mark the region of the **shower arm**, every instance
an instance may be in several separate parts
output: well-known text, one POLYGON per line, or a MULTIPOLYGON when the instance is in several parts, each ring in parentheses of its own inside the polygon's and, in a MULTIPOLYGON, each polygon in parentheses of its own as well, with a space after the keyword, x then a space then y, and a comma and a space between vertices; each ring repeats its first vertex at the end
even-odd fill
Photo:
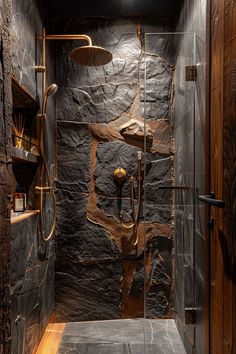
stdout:
POLYGON ((37 39, 42 40, 83 40, 87 41, 89 46, 92 46, 92 42, 91 38, 87 35, 81 34, 76 34, 72 35, 68 34, 69 35, 62 34, 56 35, 58 34, 52 35, 44 35, 44 34, 41 36, 37 36, 37 39))
MULTIPOLYGON (((82 34, 58 34, 46 35, 46 31, 43 27, 42 35, 36 36, 36 40, 37 39, 42 41, 42 65, 40 66, 36 66, 35 68, 36 72, 41 73, 42 73, 42 98, 45 97, 46 89, 46 40, 85 40, 88 44, 88 46, 92 46, 92 40, 88 35, 82 34)), ((42 109, 41 111, 43 115, 44 104, 42 102, 42 109)))

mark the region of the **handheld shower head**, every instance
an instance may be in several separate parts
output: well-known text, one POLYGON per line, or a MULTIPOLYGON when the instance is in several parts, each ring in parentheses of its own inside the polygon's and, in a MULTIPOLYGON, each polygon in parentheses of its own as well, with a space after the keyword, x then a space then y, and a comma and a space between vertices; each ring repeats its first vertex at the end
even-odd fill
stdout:
POLYGON ((45 95, 49 96, 53 96, 57 91, 58 89, 58 85, 54 83, 50 85, 47 89, 45 93, 45 95))
POLYGON ((78 64, 82 65, 91 66, 99 66, 104 65, 108 63, 112 60, 112 53, 105 49, 101 47, 90 45, 86 46, 83 46, 76 48, 70 52, 69 56, 71 60, 78 64))
POLYGON ((58 85, 54 83, 52 83, 47 89, 43 97, 42 106, 42 114, 44 115, 46 112, 47 103, 47 99, 49 96, 53 96, 57 91, 58 89, 58 85))

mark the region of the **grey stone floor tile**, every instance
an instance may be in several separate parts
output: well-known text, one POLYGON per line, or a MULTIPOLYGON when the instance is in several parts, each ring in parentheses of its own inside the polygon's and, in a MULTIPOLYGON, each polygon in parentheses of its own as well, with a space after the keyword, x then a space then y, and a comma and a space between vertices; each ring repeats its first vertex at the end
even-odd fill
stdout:
POLYGON ((135 319, 133 320, 116 320, 68 323, 65 328, 58 354, 144 354, 186 354, 180 337, 177 330, 174 320, 153 320, 135 319))

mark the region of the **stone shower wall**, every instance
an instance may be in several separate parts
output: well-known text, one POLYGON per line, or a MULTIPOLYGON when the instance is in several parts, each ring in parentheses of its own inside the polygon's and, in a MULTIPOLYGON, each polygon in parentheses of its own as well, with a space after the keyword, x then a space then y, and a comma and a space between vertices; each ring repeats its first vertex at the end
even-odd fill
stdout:
MULTIPOLYGON (((56 29, 68 33, 85 33, 91 35, 94 44, 103 46, 113 52, 113 62, 101 67, 82 67, 69 61, 67 53, 79 43, 70 42, 58 43, 56 48, 57 66, 56 74, 59 87, 57 98, 57 233, 56 278, 55 290, 56 300, 55 321, 73 321, 144 317, 144 295, 146 291, 147 316, 151 318, 172 318, 173 305, 172 298, 173 275, 172 194, 167 190, 158 190, 158 186, 172 183, 172 170, 173 166, 172 85, 174 66, 168 59, 172 56, 172 48, 162 42, 152 44, 165 55, 146 55, 146 95, 145 91, 145 66, 143 33, 141 43, 136 34, 138 19, 99 19, 83 20, 72 19, 65 23, 58 22, 56 29), (146 174, 146 203, 143 198, 138 234, 139 239, 136 260, 134 250, 131 245, 132 231, 122 226, 119 216, 119 204, 118 189, 113 177, 114 168, 125 167, 129 177, 136 175, 137 165, 137 150, 144 147, 144 124, 146 124, 147 140, 146 166, 142 167, 146 174)), ((126 222, 131 221, 130 186, 128 178, 124 183, 122 190, 121 208, 126 222)), ((160 19, 142 19, 142 32, 161 32, 171 30, 169 26, 160 19)))
POLYGON ((10 275, 10 200, 9 196, 13 189, 13 179, 10 160, 11 144, 11 57, 11 40, 10 31, 11 9, 11 2, 7 0, 2 0, 0 3, 0 353, 9 354, 11 350, 11 324, 10 311, 11 307, 10 302, 10 288, 9 290, 10 275))
MULTIPOLYGON (((54 240, 46 244, 40 239, 38 215, 11 226, 11 291, 12 313, 12 345, 11 352, 15 354, 30 354, 36 349, 48 323, 50 317, 54 308, 54 240)), ((26 0, 22 1, 14 0, 12 4, 12 66, 13 74, 21 85, 25 87, 30 94, 41 102, 41 74, 35 76, 35 65, 41 65, 41 48, 40 43, 36 44, 35 37, 36 34, 41 34, 44 21, 43 16, 37 4, 37 0, 26 0)), ((53 101, 50 97, 48 101, 47 118, 47 136, 48 158, 52 171, 53 163, 53 145, 54 130, 53 101)), ((53 63, 49 45, 47 45, 47 85, 53 81, 53 63)), ((35 174, 39 173, 40 166, 35 174)))

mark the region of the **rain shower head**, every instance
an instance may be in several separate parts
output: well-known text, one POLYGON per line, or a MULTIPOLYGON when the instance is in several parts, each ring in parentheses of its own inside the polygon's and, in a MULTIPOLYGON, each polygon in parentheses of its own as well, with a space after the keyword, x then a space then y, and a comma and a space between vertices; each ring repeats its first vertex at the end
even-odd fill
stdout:
POLYGON ((52 83, 47 89, 45 93, 46 96, 52 96, 56 93, 58 89, 58 85, 54 83, 52 83))
POLYGON ((76 63, 81 65, 92 66, 99 66, 104 65, 108 63, 112 60, 112 53, 105 49, 101 47, 90 45, 86 46, 82 46, 75 49, 71 51, 69 55, 70 59, 76 63))

